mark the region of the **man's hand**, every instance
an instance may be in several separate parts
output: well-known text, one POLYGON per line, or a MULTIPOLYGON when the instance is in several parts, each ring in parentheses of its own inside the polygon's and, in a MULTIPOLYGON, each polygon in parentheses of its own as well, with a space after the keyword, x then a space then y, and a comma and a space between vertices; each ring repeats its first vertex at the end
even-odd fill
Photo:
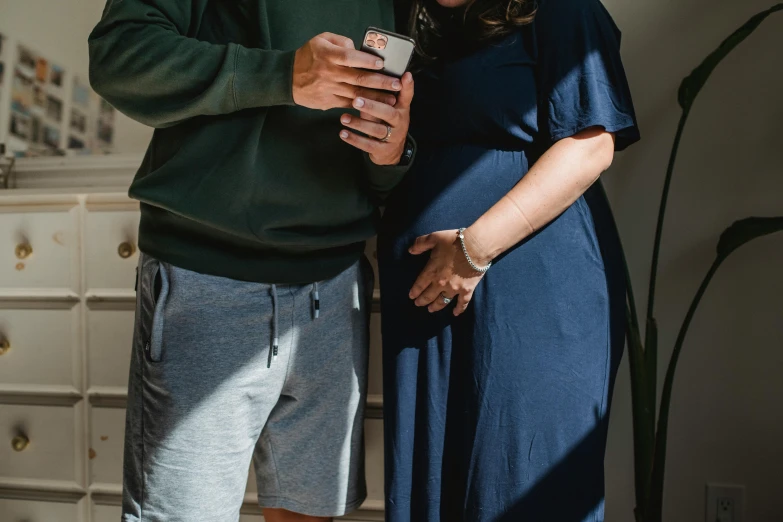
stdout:
POLYGON ((369 154, 371 161, 378 165, 397 165, 404 151, 410 120, 410 108, 414 93, 414 82, 411 73, 407 72, 402 78, 402 88, 394 105, 361 97, 357 97, 353 102, 353 107, 361 112, 362 117, 356 117, 346 113, 341 117, 341 121, 346 127, 361 132, 364 136, 345 130, 341 131, 340 136, 344 141, 369 154))
POLYGON ((390 92, 398 92, 403 88, 399 79, 371 71, 383 69, 383 60, 368 53, 355 50, 352 39, 329 33, 324 33, 313 38, 296 52, 293 77, 293 99, 296 104, 307 108, 324 110, 351 107, 354 99, 363 98, 380 102, 392 106, 396 103, 396 97, 390 92))

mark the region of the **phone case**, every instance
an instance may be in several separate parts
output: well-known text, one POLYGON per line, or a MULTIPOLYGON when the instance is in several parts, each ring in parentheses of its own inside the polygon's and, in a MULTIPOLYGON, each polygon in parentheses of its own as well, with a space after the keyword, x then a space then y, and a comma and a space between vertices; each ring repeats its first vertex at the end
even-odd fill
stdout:
POLYGON ((383 59, 385 64, 382 73, 399 78, 406 72, 412 59, 415 48, 415 44, 414 40, 408 37, 384 30, 373 27, 369 27, 366 31, 364 37, 361 50, 368 53, 375 55, 383 59))

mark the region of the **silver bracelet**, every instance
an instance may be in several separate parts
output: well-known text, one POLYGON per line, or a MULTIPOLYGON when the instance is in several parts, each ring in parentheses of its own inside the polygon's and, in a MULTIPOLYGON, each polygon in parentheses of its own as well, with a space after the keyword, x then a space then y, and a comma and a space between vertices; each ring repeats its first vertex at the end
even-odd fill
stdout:
POLYGON ((460 240, 462 249, 465 257, 468 263, 473 270, 480 273, 485 273, 489 270, 492 265, 492 262, 490 262, 484 267, 480 267, 475 264, 471 258, 466 247, 464 234, 465 228, 460 228, 458 236, 460 240))

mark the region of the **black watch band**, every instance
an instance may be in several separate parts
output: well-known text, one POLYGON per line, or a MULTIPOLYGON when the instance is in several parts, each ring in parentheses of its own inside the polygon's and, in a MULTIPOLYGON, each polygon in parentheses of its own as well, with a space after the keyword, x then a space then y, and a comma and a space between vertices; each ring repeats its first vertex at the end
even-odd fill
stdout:
POLYGON ((409 165, 413 157, 415 150, 415 146, 413 141, 409 135, 406 139, 403 151, 398 166, 404 167, 409 165))

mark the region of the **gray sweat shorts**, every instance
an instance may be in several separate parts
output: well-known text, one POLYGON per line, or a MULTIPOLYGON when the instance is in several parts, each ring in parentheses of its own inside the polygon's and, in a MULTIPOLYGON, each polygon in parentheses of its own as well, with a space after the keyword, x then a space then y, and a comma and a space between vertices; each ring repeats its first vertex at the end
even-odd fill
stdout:
POLYGON ((363 446, 363 417, 366 396, 370 305, 374 276, 366 258, 333 279, 310 285, 271 285, 245 282, 190 272, 142 254, 139 267, 136 320, 129 384, 124 465, 123 522, 237 522, 252 458, 255 468, 260 505, 315 516, 340 516, 357 508, 366 499, 363 446))

